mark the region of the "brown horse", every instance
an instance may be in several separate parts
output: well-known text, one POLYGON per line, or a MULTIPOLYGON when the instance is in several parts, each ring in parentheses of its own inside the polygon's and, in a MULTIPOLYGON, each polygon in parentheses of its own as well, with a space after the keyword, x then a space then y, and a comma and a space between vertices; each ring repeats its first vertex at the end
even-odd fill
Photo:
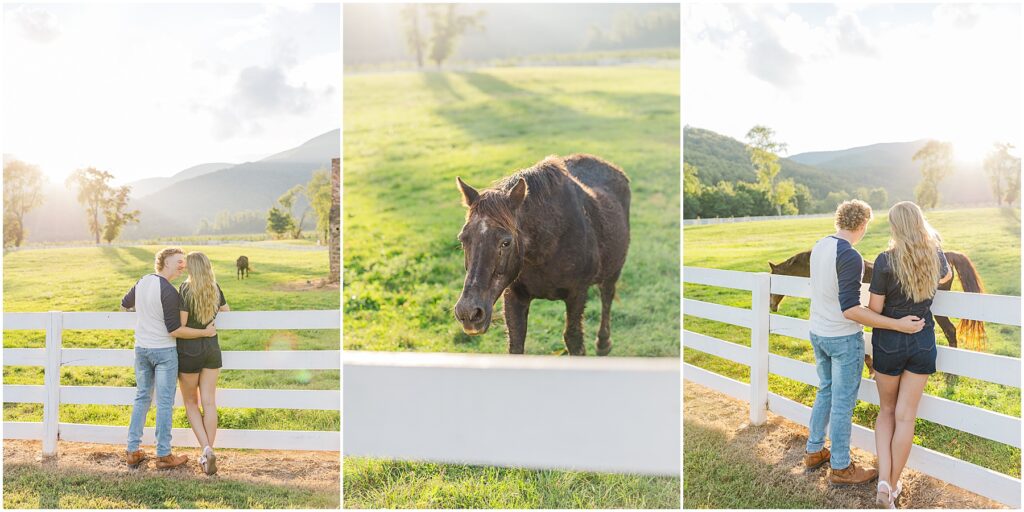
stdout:
MULTIPOLYGON (((984 324, 981 320, 961 319, 956 328, 946 316, 934 315, 935 321, 941 328, 951 348, 958 347, 958 334, 960 334, 967 347, 978 347, 984 342, 986 335, 984 324)), ((972 293, 984 293, 984 287, 980 277, 972 261, 964 254, 951 251, 945 251, 946 258, 959 278, 964 291, 972 293)), ((810 250, 797 254, 779 264, 769 263, 772 274, 809 277, 810 273, 810 250)), ((865 260, 863 283, 870 283, 873 273, 873 262, 865 260)), ((784 295, 771 294, 770 310, 776 313, 784 295)), ((950 291, 953 280, 951 279, 945 283, 939 285, 938 290, 950 291)))
POLYGON ((562 158, 551 156, 498 182, 492 188, 479 192, 456 177, 467 213, 465 223, 458 237, 465 253, 466 276, 462 293, 455 308, 455 316, 467 334, 476 335, 486 332, 490 324, 493 306, 499 296, 503 297, 509 353, 523 354, 530 303, 534 299, 561 300, 567 305, 563 341, 570 355, 584 355, 583 316, 589 286, 598 284, 603 310, 595 347, 598 355, 606 355, 611 351, 610 328, 610 311, 616 287, 628 251, 630 194, 629 179, 621 169, 595 156, 578 154, 562 158))
POLYGON ((236 279, 242 279, 247 278, 250 270, 249 265, 249 261, 248 257, 243 255, 236 259, 236 279))

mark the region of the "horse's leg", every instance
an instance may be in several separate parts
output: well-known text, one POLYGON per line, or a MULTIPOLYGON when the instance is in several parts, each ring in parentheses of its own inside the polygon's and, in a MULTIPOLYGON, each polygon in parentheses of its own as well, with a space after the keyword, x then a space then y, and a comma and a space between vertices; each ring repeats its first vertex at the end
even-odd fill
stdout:
POLYGON ((511 287, 506 289, 503 295, 503 313, 507 330, 508 342, 508 349, 510 354, 523 354, 527 329, 528 317, 531 299, 527 297, 523 297, 513 291, 511 287))
POLYGON ((950 347, 955 348, 957 347, 957 334, 956 329, 952 322, 947 318, 949 317, 935 315, 934 318, 935 322, 939 325, 947 340, 950 347))
POLYGON ((583 315, 587 297, 587 291, 585 288, 581 291, 571 293, 565 300, 566 307, 565 328, 563 335, 564 342, 570 355, 586 355, 583 336, 583 315))
POLYGON ((597 338, 596 347, 597 355, 602 356, 608 355, 612 349, 610 338, 610 312, 615 293, 617 276, 607 280, 600 285, 602 308, 600 327, 597 338))

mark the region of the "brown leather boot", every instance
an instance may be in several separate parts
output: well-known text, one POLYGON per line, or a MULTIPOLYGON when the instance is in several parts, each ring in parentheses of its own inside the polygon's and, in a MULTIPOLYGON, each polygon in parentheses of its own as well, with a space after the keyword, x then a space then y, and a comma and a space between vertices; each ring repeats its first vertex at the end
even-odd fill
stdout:
POLYGON ((815 469, 819 467, 830 460, 830 451, 824 447, 820 451, 813 453, 809 453, 805 452, 803 461, 806 469, 815 469))
POLYGON ((869 467, 860 468, 852 461, 846 468, 838 470, 833 468, 830 475, 830 482, 835 485, 846 485, 859 484, 871 481, 876 478, 878 473, 876 469, 869 467))
POLYGON ((139 466, 147 457, 146 453, 140 449, 133 452, 126 451, 126 462, 128 466, 134 468, 139 466))
POLYGON ((168 455, 156 458, 156 467, 160 469, 167 469, 176 467, 181 465, 188 461, 188 456, 169 454, 168 455))

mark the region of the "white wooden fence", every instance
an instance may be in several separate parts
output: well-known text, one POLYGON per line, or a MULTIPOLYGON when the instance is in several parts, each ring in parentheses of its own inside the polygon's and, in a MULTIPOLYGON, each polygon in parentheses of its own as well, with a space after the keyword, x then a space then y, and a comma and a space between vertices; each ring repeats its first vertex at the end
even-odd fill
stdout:
MULTIPOLYGON (((704 385, 750 403, 750 416, 752 424, 763 424, 768 410, 806 426, 810 418, 810 407, 768 391, 768 374, 772 373, 814 386, 819 382, 814 365, 769 353, 768 346, 769 333, 809 340, 809 321, 770 313, 769 298, 771 293, 808 298, 810 294, 810 279, 786 276, 691 267, 683 267, 683 282, 752 291, 752 309, 739 308, 683 298, 684 314, 740 326, 751 329, 751 346, 747 347, 687 330, 683 330, 683 346, 750 366, 750 385, 685 363, 684 376, 687 380, 704 385)), ((1021 480, 920 446, 914 445, 908 461, 908 467, 1016 508, 1021 506, 1021 480)), ((918 417, 1015 447, 1021 448, 1021 419, 925 394, 920 403, 918 417)), ((1021 297, 938 291, 932 307, 934 314, 1021 326, 1021 297)), ((1021 359, 939 346, 936 366, 939 371, 1019 388, 1021 384, 1021 359)), ((873 431, 854 424, 851 445, 875 453, 873 431)), ((875 383, 865 379, 860 386, 858 399, 878 405, 879 401, 875 383)))
POLYGON ((678 358, 614 358, 364 352, 346 351, 343 373, 345 455, 453 463, 665 475, 680 475, 680 367, 678 358))
MULTIPOLYGON (((46 330, 46 348, 3 348, 4 366, 44 366, 44 385, 3 385, 4 403, 43 403, 43 422, 3 422, 3 438, 42 440, 43 455, 56 454, 58 440, 115 444, 127 442, 127 426, 90 425, 59 422, 59 405, 66 404, 132 405, 137 388, 129 387, 60 385, 60 367, 68 366, 134 367, 134 351, 129 349, 92 349, 62 348, 62 333, 66 330, 103 330, 134 329, 136 312, 53 312, 44 313, 3 313, 3 330, 46 330)), ((340 410, 340 392, 336 390, 289 390, 229 389, 219 388, 217 392, 217 407, 340 410)), ((335 350, 281 351, 223 351, 223 370, 340 370, 340 350, 335 350)), ((340 451, 340 432, 292 431, 219 429, 217 439, 218 447, 340 451)), ((217 330, 252 329, 340 329, 340 316, 336 310, 299 311, 223 312, 217 318, 217 330)), ((192 429, 174 428, 171 445, 198 447, 192 429)), ((144 431, 143 444, 155 445, 154 429, 148 426, 144 431)), ((175 398, 175 405, 183 405, 179 390, 175 398)))

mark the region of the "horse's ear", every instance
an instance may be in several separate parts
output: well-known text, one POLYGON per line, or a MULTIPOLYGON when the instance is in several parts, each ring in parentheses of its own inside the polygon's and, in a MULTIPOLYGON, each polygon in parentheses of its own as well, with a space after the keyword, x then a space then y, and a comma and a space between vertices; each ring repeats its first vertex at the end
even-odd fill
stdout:
POLYGON ((777 268, 775 263, 769 262, 768 263, 769 265, 771 270, 773 271, 777 268))
POLYGON ((528 192, 527 182, 524 178, 520 177, 519 180, 513 188, 509 192, 509 199, 511 200, 513 209, 519 208, 522 204, 528 192))
POLYGON ((456 177, 458 187, 461 193, 463 201, 463 205, 467 207, 471 207, 479 197, 479 193, 472 187, 462 181, 460 177, 456 177))

